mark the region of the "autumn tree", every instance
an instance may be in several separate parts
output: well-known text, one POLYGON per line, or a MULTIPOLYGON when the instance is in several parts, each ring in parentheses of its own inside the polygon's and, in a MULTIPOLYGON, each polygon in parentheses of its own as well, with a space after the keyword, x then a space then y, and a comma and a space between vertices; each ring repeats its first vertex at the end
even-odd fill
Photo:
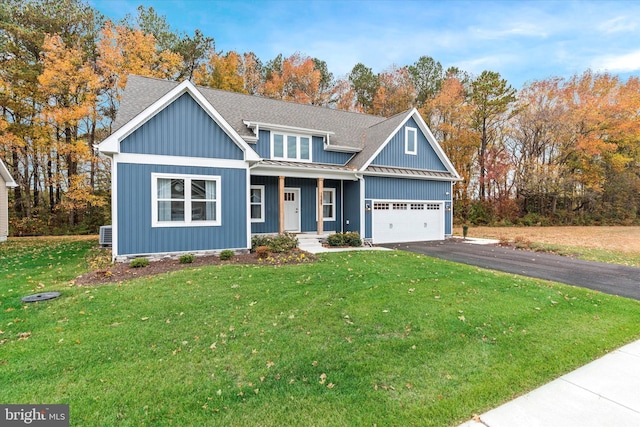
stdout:
POLYGON ((158 15, 152 6, 147 8, 141 5, 137 9, 137 14, 135 18, 129 15, 124 19, 122 25, 126 26, 132 29, 137 29, 148 35, 153 35, 156 41, 158 51, 162 52, 166 51, 170 51, 180 56, 182 63, 178 68, 175 80, 191 79, 196 71, 207 59, 209 52, 215 49, 215 43, 213 38, 205 36, 199 29, 195 30, 192 36, 185 33, 178 33, 172 30, 164 15, 158 15))
POLYGON ((487 195, 487 167, 486 158, 488 150, 492 145, 498 141, 502 131, 501 126, 505 123, 510 106, 516 99, 516 90, 509 85, 506 80, 501 78, 498 72, 484 71, 476 79, 471 82, 471 88, 470 101, 473 106, 472 117, 473 126, 479 135, 478 148, 479 178, 479 198, 483 202, 487 195))
POLYGON ((262 94, 267 97, 309 104, 314 103, 319 97, 320 84, 322 77, 321 72, 315 68, 315 64, 312 58, 304 56, 299 53, 296 53, 282 61, 281 68, 275 62, 269 67, 267 77, 262 89, 262 94))
MULTIPOLYGON (((6 149, 10 152, 7 164, 11 165, 13 175, 19 185, 14 191, 13 211, 17 217, 35 223, 40 216, 52 211, 62 198, 63 189, 58 178, 65 170, 58 162, 60 154, 51 148, 56 129, 42 114, 51 98, 45 93, 38 79, 44 66, 40 56, 46 35, 57 35, 65 45, 73 46, 86 62, 95 59, 95 41, 102 17, 84 2, 73 0, 33 0, 23 1, 7 0, 0 5, 0 32, 2 36, 0 63, 0 79, 4 88, 0 96, 0 107, 4 121, 3 140, 11 143, 6 149), (40 208, 48 204, 47 212, 40 208)), ((89 137, 93 136, 94 127, 89 127, 89 137)))
POLYGON ((107 21, 102 29, 100 39, 97 44, 98 59, 96 65, 103 79, 103 85, 108 96, 104 106, 105 116, 113 122, 121 94, 126 84, 126 77, 130 74, 135 74, 143 76, 171 79, 177 77, 182 61, 182 56, 168 49, 159 51, 155 37, 151 34, 146 34, 141 30, 134 29, 121 25, 116 26, 111 21, 107 21))
MULTIPOLYGON (((581 75, 575 75, 562 86, 562 99, 566 106, 567 112, 563 120, 571 126, 570 142, 571 149, 566 151, 567 164, 575 178, 575 189, 582 199, 577 209, 593 209, 597 198, 601 197, 606 187, 623 177, 631 179, 632 185, 624 193, 626 199, 637 200, 637 195, 633 190, 638 180, 631 178, 638 173, 638 143, 640 132, 638 81, 634 77, 625 84, 621 83, 618 77, 607 74, 596 74, 588 70, 581 75)), ((633 208, 637 211, 638 207, 637 202, 633 208)))
POLYGON ((254 52, 247 52, 243 54, 243 60, 240 73, 242 75, 244 84, 244 92, 253 95, 260 94, 263 82, 262 78, 263 68, 261 61, 254 52))
POLYGON ((425 102, 435 97, 440 90, 442 84, 445 77, 441 63, 428 56, 421 56, 414 64, 407 67, 411 80, 416 92, 416 96, 415 103, 418 108, 424 105, 425 102))
POLYGON ((475 167, 477 132, 473 129, 471 117, 472 107, 468 102, 465 88, 461 81, 453 76, 444 80, 433 98, 427 99, 420 111, 425 120, 431 123, 431 129, 444 151, 464 180, 454 185, 454 200, 456 204, 455 213, 466 216, 473 196, 471 188, 475 167))
POLYGON ((568 178, 565 163, 566 142, 570 140, 564 117, 567 110, 560 97, 561 78, 551 78, 546 80, 533 82, 525 86, 519 93, 515 108, 519 112, 511 119, 509 143, 514 159, 514 174, 517 196, 521 203, 524 213, 548 214, 555 215, 558 199, 565 189, 568 178))
POLYGON ((194 82, 199 85, 206 86, 213 88, 235 92, 245 93, 245 83, 240 71, 242 66, 242 58, 238 53, 231 51, 224 55, 212 51, 206 64, 201 65, 194 74, 194 82))
POLYGON ((413 105, 416 96, 414 87, 409 73, 407 67, 398 67, 394 65, 378 75, 378 88, 375 94, 373 102, 373 113, 382 116, 388 117, 410 109, 413 105))
POLYGON ((54 137, 54 151, 63 158, 66 165, 66 171, 64 207, 69 214, 69 225, 76 225, 79 210, 95 204, 103 205, 105 201, 92 195, 96 161, 93 157, 93 139, 92 134, 99 119, 97 108, 97 99, 100 87, 99 76, 95 73, 91 63, 86 60, 78 46, 67 47, 61 37, 56 34, 45 36, 43 47, 42 62, 43 72, 38 78, 42 93, 46 100, 43 110, 43 117, 51 126, 54 137), (81 177, 79 168, 83 163, 91 165, 91 173, 87 181, 81 177))
POLYGON ((335 94, 335 83, 333 75, 329 70, 326 62, 317 58, 312 58, 314 65, 314 69, 320 73, 320 78, 317 93, 315 99, 311 100, 313 105, 324 106, 332 106, 335 102, 334 96, 335 94))
POLYGON ((363 63, 358 63, 353 68, 348 77, 348 80, 355 94, 355 110, 366 113, 373 113, 374 109, 374 99, 378 90, 379 84, 377 76, 372 72, 371 68, 366 67, 363 63))

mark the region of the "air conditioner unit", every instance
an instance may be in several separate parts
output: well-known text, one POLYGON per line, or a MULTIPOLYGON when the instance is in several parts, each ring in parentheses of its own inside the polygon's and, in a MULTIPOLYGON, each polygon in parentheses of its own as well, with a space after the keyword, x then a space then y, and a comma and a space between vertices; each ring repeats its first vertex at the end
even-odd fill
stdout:
POLYGON ((100 227, 99 238, 99 244, 104 247, 107 246, 111 246, 112 244, 112 226, 110 225, 105 225, 107 226, 102 226, 100 227))

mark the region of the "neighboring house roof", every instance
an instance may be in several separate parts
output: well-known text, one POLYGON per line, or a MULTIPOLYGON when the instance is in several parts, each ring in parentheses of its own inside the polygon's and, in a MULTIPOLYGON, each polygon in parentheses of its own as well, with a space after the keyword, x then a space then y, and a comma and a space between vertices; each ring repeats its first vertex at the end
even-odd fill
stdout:
MULTIPOLYGON (((329 138, 329 145, 340 151, 350 151, 356 154, 344 166, 337 168, 346 171, 370 171, 380 173, 368 166, 393 136, 410 118, 414 118, 448 171, 445 173, 450 179, 459 180, 459 176, 415 108, 389 118, 273 99, 196 86, 187 81, 181 83, 133 75, 129 75, 126 87, 123 94, 112 135, 100 144, 102 150, 109 153, 116 142, 125 137, 137 126, 144 122, 144 114, 151 116, 164 106, 160 101, 172 92, 176 93, 178 87, 202 98, 199 103, 211 106, 210 115, 215 116, 219 115, 231 128, 230 132, 244 141, 235 141, 246 150, 246 141, 256 141, 255 127, 274 125, 288 128, 314 130, 324 133, 329 138)), ((263 159, 261 163, 267 166, 285 166, 263 159)), ((417 175, 413 172, 400 172, 396 168, 396 174, 407 176, 417 175)), ((313 163, 299 167, 321 168, 325 166, 313 163)))
POLYGON ((0 158, 0 175, 3 179, 5 182, 7 187, 17 187, 17 185, 3 161, 0 158))

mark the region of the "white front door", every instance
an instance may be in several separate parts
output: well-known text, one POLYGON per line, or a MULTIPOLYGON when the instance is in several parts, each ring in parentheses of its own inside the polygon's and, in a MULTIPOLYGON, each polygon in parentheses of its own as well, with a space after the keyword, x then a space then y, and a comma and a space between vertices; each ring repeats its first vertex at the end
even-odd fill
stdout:
POLYGON ((300 188, 285 188, 284 193, 284 225, 285 231, 296 232, 300 231, 300 188))

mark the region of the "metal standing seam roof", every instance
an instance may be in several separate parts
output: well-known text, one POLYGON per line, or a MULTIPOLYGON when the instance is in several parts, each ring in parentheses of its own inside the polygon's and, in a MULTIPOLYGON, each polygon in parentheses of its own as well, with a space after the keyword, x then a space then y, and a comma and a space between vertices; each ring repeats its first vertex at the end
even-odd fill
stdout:
POLYGON ((283 167, 305 168, 317 170, 320 169, 340 171, 351 172, 356 172, 352 167, 348 166, 333 164, 312 163, 308 162, 294 162, 290 161, 276 160, 265 159, 260 162, 260 165, 268 166, 283 167))
POLYGON ((366 172, 378 173, 388 175, 401 175, 409 177, 424 178, 442 178, 454 180, 459 180, 455 175, 448 171, 424 170, 417 169, 399 168, 380 166, 368 166, 365 171, 366 172))

